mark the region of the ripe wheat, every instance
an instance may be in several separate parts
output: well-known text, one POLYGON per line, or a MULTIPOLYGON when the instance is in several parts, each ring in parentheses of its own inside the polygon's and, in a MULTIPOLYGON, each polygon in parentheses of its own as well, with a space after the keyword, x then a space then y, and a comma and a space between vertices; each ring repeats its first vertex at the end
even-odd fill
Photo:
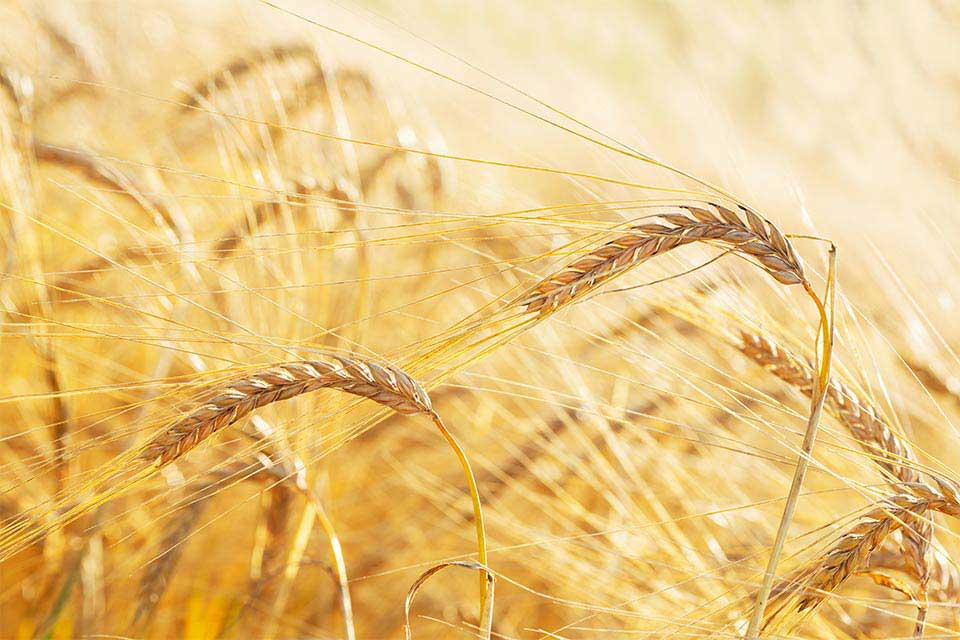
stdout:
POLYGON ((139 457, 166 465, 181 456, 214 433, 236 422, 257 408, 324 388, 336 389, 365 398, 389 407, 402 414, 432 413, 432 406, 428 394, 416 381, 399 369, 340 356, 333 356, 337 363, 313 360, 283 364, 229 383, 196 409, 167 428, 148 442, 139 457))
POLYGON ((789 285, 807 282, 802 265, 791 244, 774 225, 743 206, 738 207, 745 217, 746 223, 732 210, 719 204, 707 203, 706 208, 690 205, 679 207, 690 214, 664 214, 659 216, 663 224, 644 224, 631 227, 627 233, 578 259, 539 283, 521 302, 526 311, 545 315, 555 310, 653 257, 664 254, 678 247, 695 242, 714 242, 755 260, 760 267, 781 283, 789 285))

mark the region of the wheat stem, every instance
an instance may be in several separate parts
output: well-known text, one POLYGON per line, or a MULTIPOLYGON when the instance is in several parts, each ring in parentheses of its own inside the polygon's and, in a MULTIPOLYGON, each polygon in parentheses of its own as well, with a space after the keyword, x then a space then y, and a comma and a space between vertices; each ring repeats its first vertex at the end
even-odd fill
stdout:
MULTIPOLYGON (((434 423, 455 452, 460 462, 466 479, 473 504, 478 551, 478 559, 480 564, 488 567, 487 558, 486 539, 485 528, 479 491, 471 465, 463 449, 445 426, 437 411, 431 411, 431 417, 434 423)), ((486 574, 480 574, 480 586, 481 594, 480 605, 481 617, 486 608, 488 593, 488 583, 486 574)))
MULTIPOLYGON (((814 445, 828 385, 832 358, 833 336, 833 324, 822 301, 808 282, 804 281, 803 286, 816 305, 820 315, 820 331, 822 338, 819 371, 811 401, 811 409, 800 454, 775 539, 745 637, 749 639, 759 638, 759 631, 777 568, 786 540, 814 445)), ((834 307, 832 299, 835 294, 834 284, 836 257, 836 248, 831 244, 827 297, 831 298, 831 317, 834 307)))

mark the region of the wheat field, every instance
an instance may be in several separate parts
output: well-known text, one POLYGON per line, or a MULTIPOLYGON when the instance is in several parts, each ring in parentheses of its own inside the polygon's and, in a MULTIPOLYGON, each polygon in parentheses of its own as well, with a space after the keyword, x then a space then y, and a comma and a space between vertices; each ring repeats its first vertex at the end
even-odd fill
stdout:
POLYGON ((0 638, 316 639, 960 638, 960 276, 960 4, 952 1, 523 1, 243 0, 162 2, 15 0, 0 7, 0 638))

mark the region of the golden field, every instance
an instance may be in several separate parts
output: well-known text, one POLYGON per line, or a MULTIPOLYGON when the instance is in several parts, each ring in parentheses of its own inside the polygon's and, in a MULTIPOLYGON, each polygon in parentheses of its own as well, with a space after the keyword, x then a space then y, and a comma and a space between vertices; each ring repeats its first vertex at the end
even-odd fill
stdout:
POLYGON ((0 4, 0 323, 0 637, 5 638, 653 638, 950 638, 960 634, 959 324, 960 4, 953 2, 432 2, 73 2, 0 4))

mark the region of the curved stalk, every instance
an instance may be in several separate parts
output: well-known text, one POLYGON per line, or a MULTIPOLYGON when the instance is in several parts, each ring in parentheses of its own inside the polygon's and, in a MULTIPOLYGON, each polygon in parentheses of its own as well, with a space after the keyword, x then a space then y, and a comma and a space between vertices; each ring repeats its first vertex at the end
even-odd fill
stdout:
POLYGON ((820 317, 818 339, 822 336, 819 367, 816 385, 811 397, 811 408, 800 454, 781 518, 773 547, 746 634, 748 640, 759 638, 759 630, 775 576, 776 569, 783 550, 813 449, 828 385, 832 359, 833 337, 833 317, 835 289, 836 247, 831 245, 829 267, 825 297, 830 300, 830 318, 824 304, 808 282, 803 282, 804 288, 817 307, 820 317))
MULTIPOLYGON (((466 479, 473 504, 477 541, 479 563, 484 566, 488 566, 487 559, 486 539, 482 507, 476 480, 469 461, 463 449, 445 426, 437 411, 432 411, 431 416, 436 426, 455 452, 461 464, 466 479)), ((488 582, 486 574, 480 573, 480 588, 481 592, 480 605, 481 616, 483 616, 488 596, 488 582)))

